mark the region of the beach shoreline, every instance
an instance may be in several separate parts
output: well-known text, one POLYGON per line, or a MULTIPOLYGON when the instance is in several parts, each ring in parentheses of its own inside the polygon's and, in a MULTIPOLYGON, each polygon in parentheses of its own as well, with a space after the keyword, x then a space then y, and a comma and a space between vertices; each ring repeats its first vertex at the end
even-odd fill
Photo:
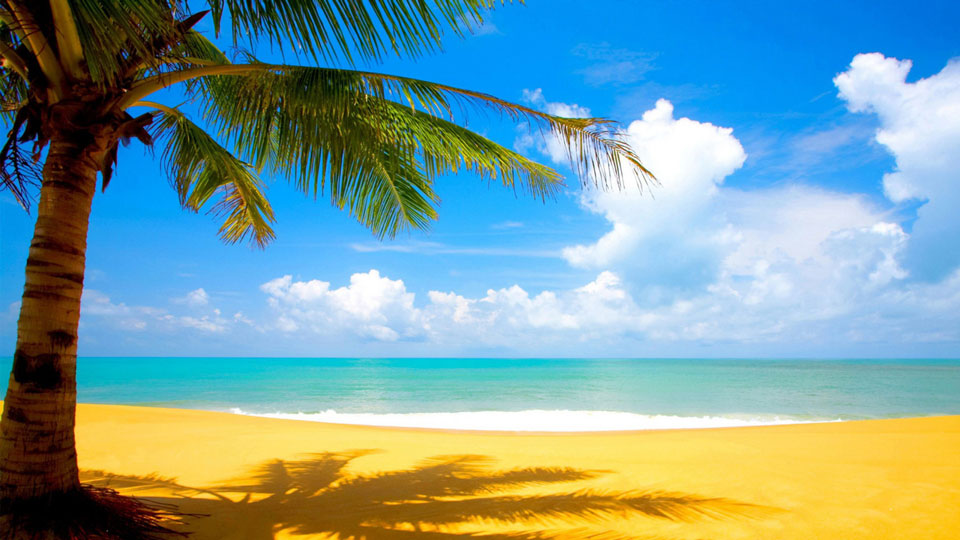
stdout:
POLYGON ((342 425, 362 425, 376 427, 388 427, 478 432, 573 433, 621 432, 740 427, 833 422, 843 421, 839 418, 802 419, 786 415, 752 415, 748 414, 728 415, 717 414, 693 416, 665 414, 651 414, 598 410, 547 410, 541 409, 514 411, 487 410, 454 412, 382 413, 341 413, 331 410, 309 413, 254 413, 231 407, 230 413, 247 416, 315 422, 342 425))
POLYGON ((499 534, 517 537, 577 538, 598 535, 684 539, 794 538, 953 539, 960 529, 960 416, 722 428, 556 433, 461 431, 329 424, 180 409, 82 404, 78 405, 77 442, 82 481, 179 506, 182 511, 209 517, 191 517, 183 527, 196 539, 365 537, 386 538, 499 534))

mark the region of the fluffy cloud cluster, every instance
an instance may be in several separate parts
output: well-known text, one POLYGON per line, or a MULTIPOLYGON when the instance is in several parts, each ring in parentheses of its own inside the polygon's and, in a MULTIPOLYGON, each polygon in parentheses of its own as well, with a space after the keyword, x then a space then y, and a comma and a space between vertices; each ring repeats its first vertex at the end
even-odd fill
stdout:
POLYGON ((288 275, 264 283, 261 287, 273 312, 271 327, 289 334, 331 336, 351 336, 380 341, 426 341, 448 345, 510 346, 520 340, 528 344, 551 339, 558 334, 576 335, 579 341, 603 335, 617 334, 637 327, 637 323, 626 320, 641 315, 616 275, 606 271, 585 286, 568 291, 544 291, 533 295, 518 286, 489 291, 481 298, 469 298, 452 292, 428 291, 425 303, 416 306, 414 293, 409 292, 402 281, 383 276, 376 270, 351 275, 349 285, 332 289, 330 283, 318 280, 295 281, 288 275))
POLYGON ((631 320, 640 314, 631 297, 623 288, 618 276, 610 272, 602 272, 595 280, 581 287, 567 291, 544 291, 533 295, 517 285, 499 290, 488 290, 486 296, 472 299, 450 292, 429 291, 428 296, 430 301, 424 312, 435 341, 455 343, 463 341, 503 347, 529 346, 533 342, 539 344, 556 339, 558 334, 585 341, 604 336, 623 333, 626 328, 636 327, 636 322, 631 320))
POLYGON ((587 192, 582 199, 584 207, 605 217, 611 225, 609 231, 593 243, 566 248, 562 254, 574 266, 617 273, 640 310, 625 319, 644 322, 633 329, 659 339, 760 341, 822 339, 865 341, 960 340, 957 267, 960 260, 957 177, 960 164, 960 63, 952 62, 938 74, 914 83, 904 82, 910 64, 874 54, 856 56, 849 70, 835 78, 840 97, 848 102, 851 111, 877 113, 881 126, 875 138, 897 158, 897 170, 884 177, 885 192, 894 203, 921 198, 925 199, 910 233, 864 197, 798 184, 746 191, 723 187, 724 179, 742 166, 747 156, 731 129, 675 116, 672 105, 663 99, 627 128, 624 135, 662 182, 652 198, 629 192, 587 192))
POLYGON ((655 172, 662 184, 655 192, 655 199, 637 190, 615 191, 586 191, 582 202, 589 210, 603 215, 612 225, 611 230, 593 244, 573 246, 563 250, 564 257, 574 266, 598 269, 613 269, 625 276, 634 276, 659 286, 686 288, 710 278, 721 256, 717 248, 729 243, 730 231, 725 229, 722 217, 711 211, 718 198, 718 187, 726 177, 743 164, 747 156, 730 129, 673 116, 673 107, 667 100, 659 100, 655 107, 629 126, 625 135, 646 166, 655 172))
POLYGON ((748 191, 723 187, 723 180, 743 165, 747 155, 730 129, 685 118, 675 119, 671 104, 663 99, 629 126, 625 134, 646 165, 657 173, 662 185, 655 190, 655 198, 635 192, 587 192, 582 200, 585 207, 606 217, 612 229, 592 244, 566 248, 563 255, 573 266, 612 270, 623 276, 644 306, 657 309, 704 295, 718 303, 708 309, 724 312, 729 325, 735 312, 754 312, 759 306, 774 303, 784 310, 796 309, 798 303, 829 302, 827 291, 857 289, 871 282, 866 276, 875 275, 874 283, 905 277, 895 259, 906 238, 899 226, 885 221, 882 213, 857 196, 800 185, 748 191), (847 250, 837 247, 842 243, 855 244, 847 250))
MULTIPOLYGON (((632 191, 586 191, 581 205, 609 222, 609 230, 592 242, 568 246, 561 254, 571 266, 591 272, 595 279, 572 289, 529 291, 517 285, 472 298, 453 291, 428 291, 417 296, 396 276, 383 276, 376 270, 352 275, 348 284, 337 287, 326 281, 279 277, 261 285, 269 313, 257 323, 238 313, 231 319, 222 317, 203 288, 192 291, 177 302, 194 311, 183 315, 116 304, 92 290, 84 294, 84 316, 112 316, 133 330, 164 323, 211 333, 225 332, 242 324, 332 343, 422 344, 420 351, 447 354, 483 348, 534 354, 623 354, 640 356, 687 349, 655 348, 656 344, 731 344, 731 355, 752 344, 776 344, 765 352, 811 350, 814 354, 881 353, 888 343, 960 344, 960 221, 955 212, 960 205, 960 63, 952 62, 939 73, 915 82, 905 82, 911 63, 872 54, 859 56, 834 80, 840 95, 854 114, 876 114, 880 124, 875 139, 896 158, 896 169, 883 178, 884 192, 890 202, 884 209, 865 196, 796 183, 746 190, 727 187, 724 181, 742 167, 748 156, 731 128, 679 116, 664 99, 628 126, 623 134, 662 183, 652 196, 632 191), (893 215, 909 215, 910 204, 920 204, 915 221, 902 222, 893 215), (811 343, 824 348, 805 349, 811 343)), ((525 94, 528 101, 556 115, 587 116, 589 109, 547 101, 539 89, 525 94)), ((550 141, 539 143, 523 132, 517 142, 518 149, 536 148, 558 161, 566 160, 562 147, 550 141)))
POLYGON ((402 337, 413 337, 421 333, 422 328, 420 311, 413 306, 414 294, 407 292, 402 281, 381 277, 378 271, 372 269, 369 273, 352 275, 348 286, 332 289, 329 282, 317 280, 294 282, 290 275, 272 280, 262 285, 261 290, 269 295, 268 304, 277 312, 276 327, 285 332, 305 330, 328 335, 347 333, 383 341, 392 341, 402 337))
POLYGON ((418 299, 401 281, 380 275, 377 270, 352 275, 349 285, 334 289, 324 281, 294 281, 288 275, 263 284, 273 314, 265 326, 305 342, 348 343, 357 338, 369 342, 423 343, 431 350, 452 351, 493 349, 542 354, 584 353, 639 354, 669 343, 730 344, 741 346, 788 343, 803 347, 809 345, 840 346, 886 343, 892 338, 901 343, 955 342, 960 340, 960 273, 937 285, 917 283, 894 288, 889 285, 903 276, 892 257, 908 238, 899 227, 881 222, 871 227, 847 229, 829 236, 820 251, 827 264, 756 263, 746 275, 725 272, 701 294, 682 297, 657 305, 644 304, 633 295, 618 274, 601 271, 593 281, 573 289, 532 293, 519 286, 488 290, 484 296, 473 298, 451 292, 431 291, 418 299))
POLYGON ((881 124, 876 134, 876 141, 887 148, 896 159, 896 169, 883 177, 884 193, 895 203, 914 200, 925 203, 918 209, 918 218, 913 228, 906 258, 910 270, 916 277, 928 280, 943 279, 960 264, 960 223, 956 212, 960 205, 960 107, 960 61, 952 60, 938 74, 913 82, 907 82, 906 78, 912 66, 910 61, 887 58, 878 53, 856 55, 848 70, 834 79, 840 95, 852 112, 876 114, 881 124))

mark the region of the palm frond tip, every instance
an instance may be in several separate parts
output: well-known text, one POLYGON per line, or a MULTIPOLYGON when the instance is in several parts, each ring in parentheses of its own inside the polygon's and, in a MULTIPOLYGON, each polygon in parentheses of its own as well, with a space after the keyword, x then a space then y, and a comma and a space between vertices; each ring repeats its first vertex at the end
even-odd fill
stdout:
POLYGON ((159 119, 154 122, 154 136, 163 146, 162 159, 166 164, 170 181, 176 191, 184 208, 197 211, 215 197, 220 197, 210 210, 224 220, 219 232, 222 239, 229 243, 236 243, 249 237, 256 245, 263 247, 275 237, 270 224, 275 221, 273 211, 263 192, 264 186, 251 166, 233 155, 202 129, 177 110, 165 108, 158 113, 159 119))

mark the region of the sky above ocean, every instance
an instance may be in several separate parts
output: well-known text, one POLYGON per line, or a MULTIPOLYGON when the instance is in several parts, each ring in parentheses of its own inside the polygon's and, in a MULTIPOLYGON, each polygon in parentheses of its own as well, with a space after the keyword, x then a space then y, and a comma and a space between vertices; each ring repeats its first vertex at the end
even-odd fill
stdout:
MULTIPOLYGON (((957 2, 590 2, 530 0, 496 9, 471 38, 451 36, 443 54, 360 67, 471 88, 564 116, 605 116, 621 121, 627 138, 661 183, 649 191, 584 189, 570 173, 555 143, 507 119, 470 113, 469 127, 566 173, 568 186, 556 200, 538 201, 467 174, 439 178, 440 217, 430 230, 381 241, 324 200, 304 199, 281 178, 268 179, 270 199, 277 213, 277 240, 264 250, 220 244, 213 216, 182 212, 156 158, 135 143, 121 151, 117 172, 107 191, 94 198, 79 343, 80 355, 215 356, 530 356, 960 357, 960 40, 956 40, 957 2)), ((13 352, 25 261, 34 222, 5 191, 0 194, 0 348, 13 352)), ((262 50, 264 60, 296 62, 295 51, 262 50)), ((176 105, 182 98, 172 91, 160 100, 176 105)), ((212 37, 209 20, 197 27, 212 37)))

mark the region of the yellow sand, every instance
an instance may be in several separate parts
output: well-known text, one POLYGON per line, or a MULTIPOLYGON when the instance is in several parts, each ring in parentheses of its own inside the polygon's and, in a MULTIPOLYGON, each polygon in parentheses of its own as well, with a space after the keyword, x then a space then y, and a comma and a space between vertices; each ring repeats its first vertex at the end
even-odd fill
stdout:
POLYGON ((185 512, 210 515, 188 519, 193 539, 348 538, 456 538, 484 532, 499 538, 810 539, 960 539, 960 416, 766 427, 587 434, 531 434, 458 432, 349 426, 247 417, 198 411, 94 405, 79 406, 77 438, 83 480, 178 505, 185 512))

